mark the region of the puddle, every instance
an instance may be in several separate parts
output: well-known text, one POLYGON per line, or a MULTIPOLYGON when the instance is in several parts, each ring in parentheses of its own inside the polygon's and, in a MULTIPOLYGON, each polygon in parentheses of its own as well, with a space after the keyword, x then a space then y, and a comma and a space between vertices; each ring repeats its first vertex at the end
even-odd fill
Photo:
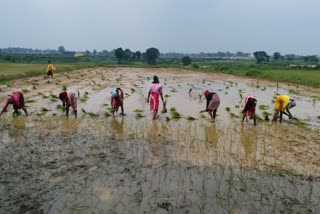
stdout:
POLYGON ((320 125, 320 101, 313 99, 320 96, 320 92, 315 89, 309 91, 302 87, 281 85, 279 88, 275 83, 244 79, 237 79, 232 76, 186 71, 158 69, 124 68, 97 68, 67 73, 69 78, 62 74, 57 75, 49 84, 39 78, 37 88, 33 91, 31 83, 16 81, 12 87, 4 89, 0 94, 1 101, 14 88, 32 88, 24 94, 26 99, 35 101, 27 103, 30 116, 11 117, 12 108, 0 118, 0 163, 2 175, 0 179, 0 210, 11 212, 86 213, 90 212, 125 213, 135 212, 172 213, 210 213, 213 207, 220 212, 228 211, 233 212, 317 212, 320 208, 318 194, 319 190, 320 160, 318 156, 320 137, 319 133, 320 125), (285 116, 281 125, 259 120, 257 127, 250 121, 241 126, 241 118, 237 118, 243 108, 244 96, 255 95, 258 101, 257 114, 263 119, 263 112, 273 113, 273 97, 277 94, 288 94, 296 98, 297 106, 291 110, 293 116, 308 125, 295 124, 285 116), (166 96, 168 113, 160 114, 158 121, 152 121, 146 98, 153 74, 158 74, 166 96), (63 84, 80 95, 78 105, 78 118, 74 117, 72 111, 69 118, 65 118, 64 113, 56 107, 62 104, 52 95, 58 95, 63 84), (220 95, 221 102, 215 123, 210 123, 209 115, 198 113, 206 107, 204 97, 200 97, 205 89, 216 91, 220 95), (109 111, 111 90, 119 85, 125 93, 124 107, 126 116, 106 117, 104 113, 109 111), (174 108, 182 115, 182 119, 171 119, 170 108, 174 108), (144 117, 137 118, 137 111, 144 117), (81 100, 87 91, 87 98, 81 100), (196 120, 186 120, 190 116, 196 120))

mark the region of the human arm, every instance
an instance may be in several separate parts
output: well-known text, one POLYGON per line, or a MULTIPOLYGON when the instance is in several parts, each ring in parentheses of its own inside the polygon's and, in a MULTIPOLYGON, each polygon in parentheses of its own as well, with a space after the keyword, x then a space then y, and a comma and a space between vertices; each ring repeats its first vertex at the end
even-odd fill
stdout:
POLYGON ((148 92, 147 103, 149 103, 149 99, 151 92, 150 91, 148 92))
POLYGON ((3 113, 4 112, 5 112, 7 108, 10 103, 10 99, 11 99, 13 98, 8 98, 0 114, 0 118, 3 113))

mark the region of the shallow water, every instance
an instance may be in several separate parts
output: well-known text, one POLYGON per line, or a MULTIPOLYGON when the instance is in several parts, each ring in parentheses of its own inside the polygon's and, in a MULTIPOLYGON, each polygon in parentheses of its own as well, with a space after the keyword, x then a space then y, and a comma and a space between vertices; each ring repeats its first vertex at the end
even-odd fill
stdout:
MULTIPOLYGON (((150 71, 136 68, 97 69, 72 72, 68 73, 71 79, 66 79, 62 75, 48 83, 40 78, 37 90, 31 90, 29 83, 15 83, 21 87, 30 89, 25 95, 26 99, 36 101, 27 104, 30 116, 12 117, 11 112, 5 113, 0 120, 1 141, 0 146, 0 163, 2 175, 0 182, 0 210, 17 212, 82 213, 94 212, 123 213, 137 212, 172 213, 210 213, 213 207, 219 212, 296 212, 319 212, 319 190, 320 160, 317 154, 320 140, 319 101, 314 101, 314 97, 320 97, 319 92, 307 91, 301 87, 282 85, 280 89, 273 83, 254 80, 240 79, 230 76, 184 71, 159 69, 150 71), (263 119, 262 112, 266 111, 271 114, 273 109, 273 97, 276 93, 293 95, 288 92, 293 92, 298 104, 292 111, 292 115, 308 125, 295 124, 286 117, 281 125, 259 120, 256 128, 251 120, 242 126, 239 118, 230 115, 240 116, 245 96, 255 94, 259 105, 269 106, 267 110, 257 109, 257 114, 263 119), (153 74, 158 74, 166 95, 168 114, 159 114, 158 121, 152 121, 146 100, 147 93, 153 74), (78 117, 74 118, 71 110, 70 119, 65 118, 64 113, 56 106, 62 103, 55 99, 50 99, 50 93, 57 95, 61 89, 62 84, 80 94, 78 98, 78 117), (219 94, 221 101, 216 122, 210 123, 208 115, 198 113, 206 107, 204 98, 199 96, 206 89, 214 90, 219 94), (124 104, 126 116, 104 117, 110 106, 111 89, 119 84, 126 94, 124 104), (171 119, 170 109, 174 107, 183 116, 180 120, 171 119), (136 109, 141 110, 142 118, 136 118, 136 109), (80 101, 88 91, 88 99, 84 102, 80 101), (186 120, 188 116, 195 117, 194 121, 186 120), (49 98, 44 98, 38 92, 45 94, 49 98), (47 108, 49 112, 44 112, 41 108, 47 108), (91 117, 88 112, 97 114, 91 117)), ((1 99, 12 88, 0 93, 1 99)))

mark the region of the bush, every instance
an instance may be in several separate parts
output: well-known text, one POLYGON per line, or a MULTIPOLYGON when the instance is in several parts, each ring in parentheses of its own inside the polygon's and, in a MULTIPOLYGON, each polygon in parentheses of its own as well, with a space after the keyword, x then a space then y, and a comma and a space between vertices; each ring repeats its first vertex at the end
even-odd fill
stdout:
POLYGON ((195 63, 196 64, 192 64, 192 67, 196 69, 199 69, 199 65, 195 63))

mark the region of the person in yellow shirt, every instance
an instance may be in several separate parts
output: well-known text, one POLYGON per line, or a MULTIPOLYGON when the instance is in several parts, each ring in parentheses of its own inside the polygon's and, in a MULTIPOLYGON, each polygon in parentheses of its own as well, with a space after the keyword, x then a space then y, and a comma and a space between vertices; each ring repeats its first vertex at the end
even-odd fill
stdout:
POLYGON ((47 72, 47 76, 49 79, 49 76, 53 77, 53 71, 54 67, 50 60, 49 59, 47 69, 46 74, 47 72))
POLYGON ((295 100, 291 98, 287 95, 280 95, 276 98, 275 103, 275 111, 273 117, 272 122, 275 122, 278 118, 279 112, 280 114, 280 123, 282 122, 282 118, 283 114, 287 115, 291 120, 293 118, 292 115, 289 110, 290 109, 296 106, 296 104, 295 100))

